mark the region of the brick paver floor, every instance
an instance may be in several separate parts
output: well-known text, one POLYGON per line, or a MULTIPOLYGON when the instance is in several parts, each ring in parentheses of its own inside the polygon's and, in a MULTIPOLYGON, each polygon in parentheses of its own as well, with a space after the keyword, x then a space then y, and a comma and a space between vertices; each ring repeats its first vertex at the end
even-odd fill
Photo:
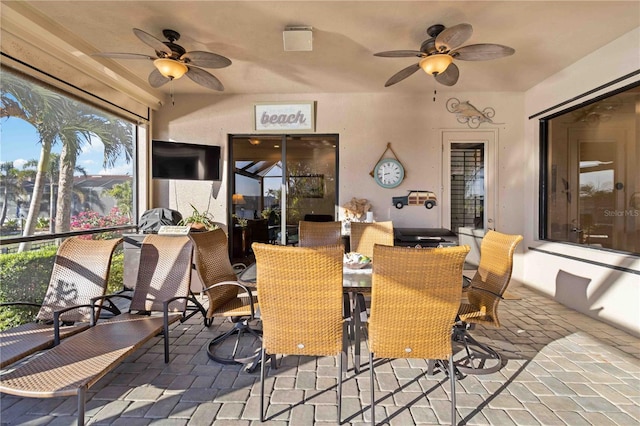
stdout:
MULTIPOLYGON (((524 287, 511 285, 509 298, 500 304, 501 329, 477 327, 473 336, 498 348, 507 362, 498 373, 481 376, 467 376, 457 382, 457 401, 458 425, 638 425, 640 417, 640 340, 611 326, 576 312, 524 287)), ((174 325, 171 334, 171 362, 164 365, 162 342, 158 337, 128 358, 90 390, 87 399, 87 419, 89 424, 140 425, 259 425, 259 372, 250 373, 237 366, 218 364, 208 359, 205 348, 211 338, 230 326, 217 319, 211 328, 205 328, 200 318, 194 317, 185 323, 174 325)), ((285 357, 276 371, 271 371, 266 385, 270 400, 267 425, 337 425, 336 362, 334 358, 285 357)), ((376 360, 376 419, 380 425, 414 425, 449 424, 449 383, 442 371, 428 377, 424 360, 376 360)), ((76 398, 31 399, 2 395, 0 399, 0 420, 1 424, 58 425, 75 425, 76 398)), ((363 356, 363 372, 355 376, 351 365, 343 387, 343 419, 346 424, 370 423, 368 356, 363 356)))

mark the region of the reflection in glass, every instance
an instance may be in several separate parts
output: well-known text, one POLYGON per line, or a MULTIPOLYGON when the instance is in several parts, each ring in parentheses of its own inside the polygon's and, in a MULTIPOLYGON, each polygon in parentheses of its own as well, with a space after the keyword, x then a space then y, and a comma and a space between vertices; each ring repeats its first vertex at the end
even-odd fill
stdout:
POLYGON ((636 253, 640 253, 640 204, 635 201, 640 193, 640 176, 638 172, 640 157, 640 88, 636 86, 611 96, 552 117, 546 120, 547 128, 547 166, 545 172, 546 192, 544 201, 546 205, 544 234, 547 239, 636 253))
POLYGON ((451 226, 453 230, 462 227, 469 227, 473 229, 484 229, 484 203, 485 199, 484 160, 484 145, 480 143, 452 143, 451 148, 451 226))
POLYGON ((242 194, 245 204, 232 206, 234 226, 230 227, 232 251, 232 258, 241 259, 250 255, 250 242, 261 241, 279 244, 295 244, 297 240, 297 232, 298 222, 310 214, 334 217, 337 203, 337 148, 337 135, 302 135, 298 136, 270 135, 257 135, 249 137, 236 136, 232 138, 232 154, 234 167, 233 194, 242 194), (241 233, 245 235, 243 241, 237 236, 241 233))

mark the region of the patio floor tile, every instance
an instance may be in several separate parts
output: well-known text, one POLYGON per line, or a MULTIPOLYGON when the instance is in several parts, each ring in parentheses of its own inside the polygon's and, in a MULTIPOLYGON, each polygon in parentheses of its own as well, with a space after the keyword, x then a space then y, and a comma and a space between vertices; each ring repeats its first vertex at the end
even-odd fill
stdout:
MULTIPOLYGON (((514 298, 502 301, 500 308, 502 329, 476 327, 471 334, 501 351, 506 363, 501 370, 490 375, 463 377, 456 385, 458 423, 469 425, 628 425, 637 423, 640 412, 640 340, 607 324, 576 312, 522 286, 512 286, 508 291, 514 298)), ((154 338, 103 378, 87 392, 87 423, 133 426, 144 425, 259 425, 260 368, 250 374, 239 366, 218 364, 208 359, 206 348, 210 339, 230 325, 219 319, 208 329, 197 316, 172 328, 171 362, 164 365, 162 339, 154 338)), ((278 370, 269 369, 265 389, 269 401, 267 426, 335 425, 337 421, 336 362, 334 357, 279 357, 278 370)), ((450 424, 450 384, 445 374, 437 370, 434 376, 426 376, 426 360, 377 360, 375 381, 376 419, 379 424, 396 425, 450 424)), ((35 400, 2 394, 0 398, 0 425, 75 425, 76 397, 35 400)), ((366 344, 362 343, 362 372, 355 376, 351 357, 343 386, 343 420, 350 425, 368 424, 370 418, 368 354, 366 344)), ((250 354, 251 347, 242 348, 250 354)))

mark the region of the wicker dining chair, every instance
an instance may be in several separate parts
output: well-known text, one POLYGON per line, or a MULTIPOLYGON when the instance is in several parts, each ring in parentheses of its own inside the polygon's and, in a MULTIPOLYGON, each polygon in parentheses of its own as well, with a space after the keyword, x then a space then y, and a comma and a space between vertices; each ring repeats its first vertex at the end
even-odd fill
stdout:
POLYGON ((323 222, 299 221, 298 242, 299 247, 310 247, 334 245, 342 245, 342 237, 341 233, 342 225, 340 221, 323 222))
POLYGON ((264 387, 267 355, 270 359, 270 368, 277 369, 275 354, 314 356, 338 356, 337 378, 338 422, 341 417, 343 364, 346 360, 346 309, 342 282, 343 260, 343 247, 338 245, 308 248, 303 247, 278 246, 266 244, 254 243, 252 247, 256 256, 257 288, 260 305, 263 334, 261 357, 260 420, 266 421, 264 387))
POLYGON ((459 310, 459 320, 454 330, 453 340, 463 345, 467 356, 457 361, 457 367, 460 372, 468 374, 490 374, 501 368, 502 362, 500 354, 489 346, 479 342, 472 337, 469 332, 478 324, 500 327, 498 315, 498 306, 503 297, 511 278, 513 263, 513 256, 516 248, 523 238, 521 235, 511 235, 489 230, 483 238, 480 249, 480 261, 477 270, 466 289, 465 293, 468 303, 461 303, 459 310))
POLYGON ((374 222, 370 223, 364 222, 351 222, 350 247, 350 251, 359 253, 373 258, 373 248, 375 244, 390 246, 394 246, 394 235, 393 224, 390 220, 383 222, 374 222))
MULTIPOLYGON (((117 246, 123 241, 119 238, 107 240, 91 240, 78 237, 71 237, 62 242, 57 251, 47 290, 42 303, 15 301, 2 303, 1 306, 25 306, 40 307, 34 321, 8 329, 0 333, 0 369, 37 351, 50 347, 63 339, 88 328, 90 322, 89 305, 91 298, 104 295, 106 291, 112 256, 117 246), (56 330, 53 324, 54 312, 78 306, 61 314, 60 319, 65 325, 56 330)), ((3 283, 5 287, 13 284, 3 283)))
POLYGON ((235 325, 230 330, 212 339, 207 346, 208 357, 217 362, 228 364, 251 364, 256 358, 258 354, 250 357, 237 357, 237 350, 244 333, 249 333, 260 341, 261 331, 252 329, 249 325, 249 321, 255 320, 255 313, 258 307, 257 298, 250 288, 237 281, 236 270, 229 260, 228 247, 228 240, 224 231, 219 228, 211 231, 191 233, 190 237, 194 244, 194 261, 197 273, 204 287, 203 291, 207 295, 209 304, 207 312, 207 318, 210 323, 215 317, 223 317, 228 319, 235 325), (222 343, 236 334, 236 342, 230 355, 226 357, 216 355, 216 351, 222 343))
MULTIPOLYGON (((369 352, 371 411, 371 424, 375 426, 375 371, 374 358, 414 358, 434 360, 442 360, 441 365, 448 365, 447 372, 451 385, 451 423, 456 424, 455 374, 451 335, 460 303, 462 288, 461 283, 464 260, 470 249, 468 245, 443 248, 428 248, 392 247, 376 245, 374 251, 370 315, 362 329, 368 340, 369 352)), ((364 297, 358 297, 358 305, 364 303, 364 297)), ((359 312, 367 312, 360 305, 359 312)))

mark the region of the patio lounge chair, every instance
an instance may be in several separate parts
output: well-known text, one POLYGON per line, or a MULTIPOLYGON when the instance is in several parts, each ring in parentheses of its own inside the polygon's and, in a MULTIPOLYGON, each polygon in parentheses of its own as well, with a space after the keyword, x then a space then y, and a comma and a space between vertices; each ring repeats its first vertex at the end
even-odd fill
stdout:
MULTIPOLYGON (((141 251, 140 268, 129 312, 100 321, 85 331, 62 341, 59 345, 9 370, 0 377, 0 392, 24 397, 45 398, 78 395, 78 425, 84 424, 85 398, 88 389, 129 355, 161 332, 164 338, 165 363, 169 362, 169 324, 186 317, 187 299, 197 305, 197 300, 189 294, 192 263, 192 243, 188 237, 150 235, 145 238, 141 251)), ((125 297, 120 294, 95 298, 95 302, 106 297, 125 297)))
MULTIPOLYGON (((438 360, 448 374, 451 385, 451 425, 456 424, 455 376, 451 335, 459 307, 462 289, 460 284, 465 257, 470 250, 469 246, 420 249, 405 247, 390 247, 376 244, 374 253, 370 316, 364 321, 362 329, 367 338, 369 350, 371 413, 371 424, 375 426, 375 369, 374 358, 414 358, 430 360, 427 373, 433 374, 433 360, 438 360)), ((365 317, 364 297, 358 295, 359 312, 365 317)))
POLYGON ((473 276, 465 294, 469 303, 462 303, 459 310, 459 319, 452 335, 454 342, 463 345, 466 356, 456 361, 457 369, 460 373, 469 374, 489 374, 495 372, 502 367, 501 355, 489 346, 481 343, 474 339, 469 332, 478 323, 496 327, 500 327, 498 316, 498 305, 510 281, 513 263, 513 257, 516 247, 524 238, 520 235, 510 235, 491 230, 483 238, 480 250, 480 260, 477 272, 473 276))
MULTIPOLYGON (((11 328, 0 333, 0 369, 5 367, 38 351, 49 348, 64 338, 71 336, 88 328, 91 317, 89 304, 92 298, 105 295, 113 251, 123 239, 97 240, 89 240, 76 237, 71 237, 62 242, 57 251, 47 290, 41 305, 30 302, 4 302, 1 306, 30 306, 39 307, 39 311, 33 322, 11 328), (55 311, 78 306, 84 307, 70 310, 60 315, 60 319, 64 325, 56 330, 53 323, 55 311)), ((13 283, 2 283, 6 286, 13 283)))

